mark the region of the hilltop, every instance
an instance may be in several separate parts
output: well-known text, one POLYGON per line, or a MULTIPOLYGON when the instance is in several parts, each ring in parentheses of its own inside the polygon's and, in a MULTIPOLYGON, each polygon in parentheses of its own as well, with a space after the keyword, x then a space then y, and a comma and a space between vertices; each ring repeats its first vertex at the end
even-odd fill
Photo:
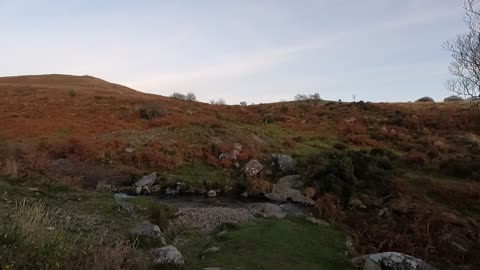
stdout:
POLYGON ((109 186, 116 190, 127 189, 142 176, 156 171, 161 177, 161 192, 171 188, 180 188, 182 192, 202 194, 215 189, 219 194, 248 192, 249 196, 259 197, 272 192, 279 178, 293 174, 301 176, 300 191, 315 202, 319 212, 318 216, 339 224, 352 234, 355 252, 362 254, 395 250, 420 257, 441 265, 478 267, 480 206, 480 112, 468 109, 469 105, 463 102, 441 103, 382 103, 311 100, 242 106, 238 105, 214 105, 149 94, 88 76, 42 75, 0 78, 0 167, 5 175, 59 183, 83 190, 93 190, 101 186, 109 186), (254 160, 261 164, 259 171, 252 174, 244 168, 254 160), (281 159, 286 160, 290 167, 283 169, 281 159))

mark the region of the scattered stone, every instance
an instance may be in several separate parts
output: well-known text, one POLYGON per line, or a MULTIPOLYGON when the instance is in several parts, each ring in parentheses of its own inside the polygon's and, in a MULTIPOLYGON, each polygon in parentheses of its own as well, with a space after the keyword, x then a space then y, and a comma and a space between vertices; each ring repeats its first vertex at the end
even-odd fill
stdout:
POLYGON ((301 175, 289 175, 279 179, 277 182, 277 184, 283 184, 288 186, 292 188, 298 189, 302 187, 303 186, 302 177, 301 175))
POLYGON ((361 209, 365 209, 367 208, 360 199, 352 197, 349 201, 348 204, 349 209, 352 210, 361 209))
POLYGON ((180 229, 196 229, 208 232, 226 223, 233 223, 231 224, 244 223, 253 220, 254 217, 247 208, 225 207, 185 207, 178 210, 176 218, 170 221, 169 225, 169 229, 174 231, 180 229))
POLYGON ((287 214, 287 213, 284 209, 277 205, 270 203, 254 203, 249 206, 251 211, 253 215, 258 216, 265 218, 271 218, 284 219, 287 214))
POLYGON ((183 266, 185 262, 183 257, 181 253, 177 250, 177 248, 171 245, 169 245, 164 247, 158 248, 151 250, 151 253, 154 258, 154 263, 157 264, 172 264, 178 266, 183 266))
POLYGON ((233 145, 234 149, 241 152, 243 148, 241 144, 239 143, 234 143, 233 145))
POLYGON ((314 187, 306 187, 303 191, 303 195, 311 199, 313 199, 315 197, 316 193, 316 191, 314 187))
POLYGON ((216 238, 221 238, 219 239, 225 238, 226 238, 226 237, 228 233, 228 231, 226 230, 224 230, 222 231, 218 233, 217 232, 216 238))
POLYGON ((133 196, 128 195, 124 193, 115 193, 114 196, 115 199, 124 199, 133 198, 133 196))
POLYGON ((208 196, 209 197, 216 197, 217 196, 217 192, 214 190, 210 190, 210 192, 209 190, 207 194, 208 196))
POLYGON ((134 184, 135 190, 136 188, 136 193, 139 194, 145 191, 146 195, 150 193, 150 187, 154 185, 157 179, 157 176, 155 172, 154 173, 147 175, 143 177, 138 181, 134 184))
POLYGON ((157 226, 146 221, 138 225, 131 230, 131 234, 135 235, 136 236, 143 236, 155 238, 160 240, 163 245, 166 245, 166 241, 163 235, 162 234, 161 229, 157 226))
POLYGON ((264 166, 257 160, 250 160, 245 166, 244 168, 245 172, 248 176, 255 176, 257 175, 263 170, 264 166))
POLYGON ((295 169, 295 163, 291 156, 286 154, 272 154, 272 158, 274 159, 274 164, 275 162, 279 169, 285 172, 291 171, 291 170, 295 169))
POLYGON ((306 221, 311 222, 311 223, 323 226, 328 226, 331 224, 327 222, 327 221, 313 217, 309 216, 310 217, 306 217, 306 221))
POLYGON ((395 252, 384 252, 386 253, 371 254, 366 256, 365 262, 363 270, 435 270, 435 268, 421 260, 411 256, 395 252))
POLYGON ((203 254, 214 253, 220 251, 220 247, 211 247, 207 249, 203 252, 203 254))
POLYGON ((124 147, 124 152, 129 153, 133 153, 136 149, 133 147, 126 147, 125 149, 124 147))
POLYGON ((112 184, 110 184, 104 181, 100 181, 98 183, 97 182, 96 191, 103 192, 111 192, 113 188, 112 184))
POLYGON ((309 205, 314 205, 315 203, 313 200, 303 195, 299 190, 291 188, 290 186, 284 183, 280 183, 282 184, 274 184, 272 190, 272 192, 268 193, 265 194, 265 197, 273 201, 281 202, 285 202, 289 200, 289 199, 294 202, 309 205))

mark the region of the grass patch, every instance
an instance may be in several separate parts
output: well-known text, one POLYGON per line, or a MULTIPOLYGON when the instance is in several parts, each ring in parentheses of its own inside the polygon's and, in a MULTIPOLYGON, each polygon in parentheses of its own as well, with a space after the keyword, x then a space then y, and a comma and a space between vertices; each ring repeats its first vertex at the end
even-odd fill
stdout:
POLYGON ((182 166, 178 168, 170 174, 163 174, 161 180, 163 185, 176 185, 177 182, 184 182, 187 186, 196 187, 205 187, 203 186, 212 187, 222 187, 228 184, 229 179, 225 172, 221 170, 207 165, 202 163, 197 164, 189 165, 182 166))
POLYGON ((311 269, 351 269, 350 263, 345 255, 345 235, 339 230, 332 227, 324 227, 308 223, 299 219, 290 220, 264 220, 254 224, 241 225, 237 230, 229 231, 222 239, 209 238, 197 234, 189 235, 186 244, 178 246, 180 250, 187 258, 186 269, 201 269, 207 267, 219 267, 223 269, 275 269, 279 270, 296 269, 306 270, 311 269), (221 247, 219 252, 203 255, 204 250, 211 247, 221 247))

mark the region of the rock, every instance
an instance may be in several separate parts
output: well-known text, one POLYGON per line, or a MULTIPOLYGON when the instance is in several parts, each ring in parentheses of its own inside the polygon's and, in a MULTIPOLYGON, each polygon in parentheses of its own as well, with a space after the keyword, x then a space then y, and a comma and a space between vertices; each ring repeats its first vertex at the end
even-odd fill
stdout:
POLYGON ((288 186, 291 188, 298 189, 302 187, 303 185, 302 179, 301 175, 289 175, 279 179, 277 182, 277 184, 283 184, 288 186))
POLYGON ((155 172, 154 173, 147 175, 143 177, 138 181, 134 184, 135 189, 137 194, 143 193, 141 192, 144 191, 148 194, 150 193, 150 187, 154 185, 157 179, 157 176, 155 172))
POLYGON ((257 175, 263 170, 264 166, 257 160, 251 160, 245 165, 244 169, 245 173, 249 176, 255 176, 257 175))
POLYGON ((176 188, 167 187, 165 191, 165 194, 170 195, 174 195, 179 193, 178 189, 176 188))
POLYGON ((219 239, 223 238, 226 238, 227 234, 228 236, 228 231, 226 230, 224 230, 216 234, 216 238, 221 238, 219 239))
POLYGON ((328 226, 331 224, 327 222, 327 221, 313 217, 309 216, 311 217, 306 217, 306 220, 314 224, 315 224, 323 226, 328 226))
POLYGON ((124 199, 133 198, 133 196, 130 196, 124 193, 115 193, 114 196, 115 199, 124 199))
POLYGON ((214 253, 220 251, 220 247, 211 247, 207 249, 203 252, 203 254, 214 253))
POLYGON ((352 197, 349 201, 348 204, 349 209, 352 210, 361 209, 365 209, 367 208, 360 199, 352 197))
POLYGON ((139 224, 130 231, 132 235, 138 236, 142 236, 149 237, 157 239, 159 239, 163 245, 167 245, 165 239, 162 234, 161 229, 157 226, 146 221, 140 224, 139 224))
POLYGON ((216 267, 205 267, 207 268, 203 268, 203 270, 222 270, 222 268, 216 267))
POLYGON ((304 196, 309 198, 312 199, 315 197, 316 193, 316 192, 315 188, 311 187, 307 187, 303 190, 303 194, 304 196))
POLYGON ((154 259, 154 263, 157 264, 169 264, 179 266, 183 266, 185 262, 183 257, 181 253, 177 250, 177 248, 171 245, 169 245, 164 247, 158 248, 151 250, 151 253, 154 259))
POLYGON ((51 226, 45 228, 49 231, 54 231, 55 229, 55 227, 51 226))
POLYGON ((234 143, 233 146, 234 149, 240 152, 241 152, 243 148, 241 144, 239 143, 234 143))
POLYGON ((100 181, 98 183, 97 182, 96 191, 103 192, 111 192, 113 188, 112 184, 110 184, 104 181, 100 181))
POLYGON ((124 152, 129 153, 131 153, 135 151, 136 149, 133 147, 126 147, 125 149, 124 147, 124 152))
POLYGON ((246 198, 249 196, 248 192, 244 191, 246 192, 241 193, 241 195, 239 196, 246 198))
POLYGON ((271 218, 284 219, 287 214, 287 213, 284 209, 277 205, 270 203, 254 203, 249 206, 250 210, 253 214, 253 215, 258 216, 265 218, 271 218))
POLYGON ((386 253, 371 254, 366 256, 364 265, 363 270, 436 270, 432 266, 426 263, 421 260, 411 256, 395 252, 384 252, 386 253))
POLYGON ((272 158, 274 159, 274 164, 275 162, 277 166, 278 164, 278 168, 283 171, 286 172, 293 170, 295 167, 295 163, 291 156, 286 154, 272 154, 272 158))
POLYGON ((216 197, 217 196, 217 192, 214 190, 210 190, 210 192, 209 190, 207 194, 208 196, 209 197, 216 197))
POLYGON ((313 200, 305 196, 298 190, 292 188, 288 185, 284 183, 279 183, 281 184, 274 184, 272 190, 272 192, 268 193, 265 194, 265 197, 273 201, 281 202, 285 202, 289 200, 289 199, 294 202, 309 205, 314 205, 315 203, 313 200))

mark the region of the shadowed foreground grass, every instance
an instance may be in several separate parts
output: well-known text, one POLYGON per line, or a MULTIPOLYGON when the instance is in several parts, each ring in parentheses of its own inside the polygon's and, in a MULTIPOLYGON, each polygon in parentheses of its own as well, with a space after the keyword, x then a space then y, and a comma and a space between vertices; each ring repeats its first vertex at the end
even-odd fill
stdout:
POLYGON ((245 224, 231 231, 221 237, 208 237, 196 234, 187 235, 184 244, 179 246, 180 251, 187 257, 186 269, 202 269, 208 267, 219 267, 223 269, 274 269, 278 270, 297 269, 307 270, 312 269, 340 269, 351 269, 351 264, 345 255, 345 235, 333 227, 328 227, 311 224, 299 219, 291 220, 266 220, 251 224, 245 224), (209 247, 219 247, 220 251, 212 253, 202 254, 209 247))

